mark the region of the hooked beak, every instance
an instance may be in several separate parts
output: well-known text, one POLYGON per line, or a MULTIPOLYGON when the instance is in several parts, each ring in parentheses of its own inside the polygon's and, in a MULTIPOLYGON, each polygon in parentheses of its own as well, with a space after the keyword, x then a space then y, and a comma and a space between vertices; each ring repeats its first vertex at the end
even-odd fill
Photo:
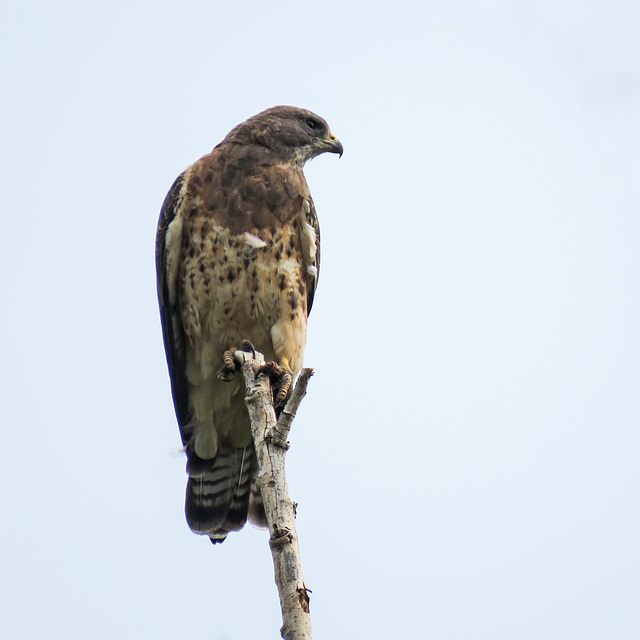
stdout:
POLYGON ((343 153, 343 145, 336 137, 333 133, 330 133, 328 140, 323 140, 323 142, 326 146, 326 152, 337 153, 341 157, 343 153))

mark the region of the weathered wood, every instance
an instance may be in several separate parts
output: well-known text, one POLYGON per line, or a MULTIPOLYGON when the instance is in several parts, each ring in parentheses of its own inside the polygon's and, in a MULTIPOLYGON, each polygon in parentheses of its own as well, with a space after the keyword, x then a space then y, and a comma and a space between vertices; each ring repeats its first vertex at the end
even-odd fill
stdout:
POLYGON ((263 354, 237 351, 236 355, 241 362, 246 386, 245 400, 251 421, 253 438, 257 454, 258 470, 257 484, 262 493, 270 535, 269 541, 274 565, 276 583, 280 600, 283 622, 280 635, 286 640, 312 640, 311 625, 309 611, 309 591, 304 582, 295 523, 295 507, 289 496, 285 467, 285 457, 288 446, 287 437, 298 407, 305 394, 309 379, 313 373, 312 369, 304 369, 301 373, 291 396, 277 421, 273 403, 273 398, 269 378, 263 375, 256 376, 256 370, 265 363, 263 354))

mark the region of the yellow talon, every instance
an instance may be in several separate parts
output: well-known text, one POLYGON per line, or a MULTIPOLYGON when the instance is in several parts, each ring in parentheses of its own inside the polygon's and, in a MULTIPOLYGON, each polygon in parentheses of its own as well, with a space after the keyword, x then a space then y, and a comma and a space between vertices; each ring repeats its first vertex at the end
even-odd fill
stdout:
POLYGON ((236 347, 232 347, 223 353, 223 364, 217 373, 217 377, 224 382, 230 382, 237 370, 237 366, 235 360, 235 353, 238 349, 236 347))
POLYGON ((284 370, 281 377, 280 384, 280 388, 276 397, 276 405, 283 405, 290 395, 293 378, 292 374, 288 370, 284 370))
POLYGON ((293 378, 293 373, 290 368, 288 360, 284 357, 279 364, 273 361, 267 363, 258 369, 257 375, 265 375, 269 377, 274 395, 274 402, 277 408, 283 406, 288 399, 291 393, 293 378))

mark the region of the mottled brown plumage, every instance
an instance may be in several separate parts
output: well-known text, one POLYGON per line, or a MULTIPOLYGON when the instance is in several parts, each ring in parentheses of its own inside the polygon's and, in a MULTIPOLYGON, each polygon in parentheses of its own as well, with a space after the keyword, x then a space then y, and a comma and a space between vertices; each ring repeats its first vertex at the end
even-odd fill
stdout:
POLYGON ((259 493, 254 486, 256 464, 240 376, 216 375, 223 369, 224 352, 248 339, 259 351, 295 376, 303 365, 307 319, 313 300, 319 269, 320 234, 314 206, 302 169, 307 160, 323 152, 342 153, 342 146, 330 132, 326 122, 309 111, 293 107, 272 107, 234 128, 222 142, 178 177, 164 202, 158 227, 156 253, 159 297, 166 352, 176 413, 188 459, 187 520, 193 531, 209 535, 213 542, 223 541, 229 531, 240 529, 248 519, 263 525, 264 515, 259 493))

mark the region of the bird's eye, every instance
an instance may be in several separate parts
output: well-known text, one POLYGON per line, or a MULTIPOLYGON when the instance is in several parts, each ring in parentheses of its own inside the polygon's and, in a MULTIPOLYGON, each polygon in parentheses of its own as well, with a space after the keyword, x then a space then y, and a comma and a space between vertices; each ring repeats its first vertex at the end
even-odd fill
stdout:
POLYGON ((308 126, 307 127, 313 130, 317 129, 320 126, 318 122, 312 119, 306 119, 304 123, 308 126))

